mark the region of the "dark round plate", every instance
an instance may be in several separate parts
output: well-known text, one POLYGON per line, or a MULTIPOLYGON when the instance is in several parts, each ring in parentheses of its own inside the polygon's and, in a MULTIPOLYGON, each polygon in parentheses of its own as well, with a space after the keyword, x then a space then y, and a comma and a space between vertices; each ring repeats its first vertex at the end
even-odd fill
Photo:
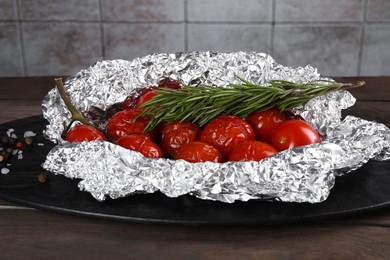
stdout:
POLYGON ((164 223, 186 225, 235 225, 276 224, 296 222, 306 222, 314 220, 360 213, 384 207, 390 206, 390 160, 382 162, 370 161, 358 170, 336 180, 336 184, 327 200, 319 204, 299 203, 267 202, 254 200, 246 202, 238 202, 231 204, 203 200, 187 195, 176 198, 170 198, 158 192, 151 194, 138 194, 115 200, 109 199, 103 202, 98 202, 88 193, 79 191, 77 185, 78 181, 55 175, 49 173, 49 181, 45 183, 39 183, 36 176, 43 171, 41 167, 46 155, 54 145, 42 137, 42 132, 47 122, 40 116, 34 116, 0 125, 0 135, 4 135, 9 128, 13 128, 18 136, 22 137, 25 131, 30 130, 37 133, 33 146, 25 148, 23 160, 13 159, 9 174, 0 174, 0 198, 31 207, 61 213, 132 222, 155 223, 164 223), (43 147, 37 143, 44 143, 43 147))

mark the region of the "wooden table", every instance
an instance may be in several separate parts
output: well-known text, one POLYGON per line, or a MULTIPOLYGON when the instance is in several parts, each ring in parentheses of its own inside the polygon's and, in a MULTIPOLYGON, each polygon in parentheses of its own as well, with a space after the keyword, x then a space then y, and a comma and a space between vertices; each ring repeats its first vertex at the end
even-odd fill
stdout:
MULTIPOLYGON (((301 224, 272 226, 228 227, 187 227, 183 226, 135 224, 64 215, 37 210, 0 200, 0 259, 118 259, 270 259, 306 259, 390 259, 390 208, 363 214, 347 217, 301 224)), ((33 78, 0 78, 0 123, 41 113, 41 101, 44 96, 54 85, 53 77, 37 77, 33 78)), ((364 88, 351 90, 358 101, 353 108, 348 109, 347 113, 371 120, 375 120, 390 126, 390 77, 361 77, 359 78, 338 78, 337 81, 349 81, 361 78, 367 82, 364 88)))

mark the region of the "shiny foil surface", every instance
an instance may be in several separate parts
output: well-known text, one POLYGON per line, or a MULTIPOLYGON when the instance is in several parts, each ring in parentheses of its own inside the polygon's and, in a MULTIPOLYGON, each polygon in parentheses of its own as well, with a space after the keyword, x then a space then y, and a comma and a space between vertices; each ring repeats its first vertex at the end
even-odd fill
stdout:
MULTIPOLYGON (((175 197, 185 194, 191 194, 201 199, 214 200, 231 203, 237 200, 246 201, 250 199, 275 200, 290 202, 305 202, 316 203, 326 200, 336 180, 336 176, 345 174, 359 167, 370 159, 383 160, 390 159, 390 130, 385 125, 350 116, 342 120, 341 111, 353 105, 356 99, 348 92, 341 90, 313 99, 303 107, 299 107, 293 110, 314 126, 325 139, 321 143, 287 150, 258 162, 194 163, 178 160, 145 158, 140 153, 128 150, 114 144, 100 141, 77 143, 68 143, 61 139, 63 123, 70 121, 70 114, 61 99, 56 89, 52 89, 42 102, 43 114, 49 123, 46 127, 45 136, 58 144, 47 156, 43 166, 46 170, 72 178, 80 179, 79 188, 90 193, 97 200, 102 201, 108 196, 115 199, 137 193, 150 193, 158 190, 170 197, 175 197)), ((105 109, 143 88, 155 85, 162 77, 170 77, 184 84, 196 85, 201 83, 225 87, 230 83, 237 83, 236 74, 252 82, 266 85, 269 80, 286 80, 305 83, 324 79, 313 66, 297 67, 289 67, 278 64, 268 54, 249 52, 225 53, 199 52, 171 54, 153 54, 130 61, 116 60, 99 62, 69 78, 65 82, 65 88, 72 101, 80 111, 85 112, 92 106, 105 109)))

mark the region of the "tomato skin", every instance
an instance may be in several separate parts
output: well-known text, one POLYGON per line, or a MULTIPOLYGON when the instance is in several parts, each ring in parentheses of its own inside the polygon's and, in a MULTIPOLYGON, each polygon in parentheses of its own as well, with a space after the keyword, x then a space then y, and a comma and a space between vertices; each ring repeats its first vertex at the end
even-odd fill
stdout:
POLYGON ((135 108, 140 109, 141 105, 146 102, 153 98, 155 96, 159 94, 155 91, 151 90, 152 91, 149 91, 144 94, 140 97, 136 103, 135 108))
POLYGON ((66 135, 65 140, 69 142, 80 142, 87 141, 100 140, 107 141, 107 139, 105 135, 94 127, 87 125, 80 124, 75 126, 69 130, 69 131, 66 135))
POLYGON ((211 162, 222 163, 223 161, 222 155, 221 155, 219 151, 212 146, 208 144, 202 142, 196 141, 185 144, 179 149, 179 150, 174 158, 176 160, 181 160, 179 159, 185 160, 192 163, 201 162, 211 162))
POLYGON ((167 77, 162 79, 158 82, 158 86, 150 86, 146 88, 141 89, 139 93, 135 94, 135 93, 128 96, 123 102, 124 107, 127 108, 139 108, 141 104, 151 99, 149 92, 153 92, 157 94, 154 90, 158 88, 167 88, 180 89, 181 87, 179 83, 177 81, 167 77), (143 101, 139 101, 145 95, 147 95, 143 98, 148 100, 143 101))
POLYGON ((318 133, 311 125, 306 122, 301 120, 294 119, 292 120, 288 120, 280 124, 276 129, 271 139, 271 145, 279 151, 285 150, 289 148, 301 146, 310 144, 314 143, 318 143, 321 141, 320 137, 318 133))
POLYGON ((246 117, 246 121, 251 125, 255 132, 256 136, 256 140, 268 143, 270 142, 273 134, 277 126, 288 119, 286 115, 277 109, 271 109, 263 111, 254 112, 250 114, 246 117))
POLYGON ((180 89, 181 87, 178 81, 175 80, 168 77, 161 79, 158 84, 158 87, 161 88, 165 88, 180 89))
POLYGON ((229 161, 259 161, 265 158, 277 153, 278 152, 275 148, 268 144, 263 142, 252 140, 248 140, 250 141, 245 141, 237 145, 232 152, 229 157, 229 161))
MULTIPOLYGON (((115 139, 117 139, 123 136, 131 134, 142 134, 148 122, 148 119, 142 117, 138 117, 142 111, 138 109, 130 109, 130 108, 118 112, 113 115, 108 121, 107 125, 106 130, 109 135, 115 139)), ((155 137, 154 131, 152 131, 145 135, 152 139, 155 137)))
POLYGON ((162 158, 162 152, 158 145, 156 144, 152 141, 146 136, 141 134, 129 134, 131 135, 122 136, 114 143, 125 148, 131 150, 139 152, 146 157, 151 158, 162 158))
POLYGON ((200 141, 207 143, 211 145, 217 149, 222 155, 225 161, 227 160, 230 154, 235 147, 239 143, 247 140, 251 140, 255 139, 255 134, 253 129, 247 122, 240 118, 236 116, 230 116, 224 115, 216 118, 207 124, 203 130, 200 137, 200 141))
POLYGON ((169 157, 174 157, 180 148, 185 144, 198 140, 201 131, 199 127, 195 124, 190 122, 182 122, 178 121, 164 126, 162 130, 162 135, 161 139, 160 146, 163 152, 164 156, 169 157))

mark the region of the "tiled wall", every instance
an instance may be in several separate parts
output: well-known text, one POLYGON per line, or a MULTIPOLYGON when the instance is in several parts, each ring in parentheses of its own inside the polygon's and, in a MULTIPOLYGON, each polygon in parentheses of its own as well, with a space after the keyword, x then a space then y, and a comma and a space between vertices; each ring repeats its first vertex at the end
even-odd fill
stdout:
POLYGON ((269 53, 281 64, 298 66, 309 64, 319 68, 320 73, 331 76, 378 75, 390 75, 390 0, 193 0, 0 0, 0 76, 20 76, 65 75, 72 74, 102 59, 130 59, 154 52, 176 52, 197 50, 202 51, 207 50, 223 52, 243 50, 269 53))

